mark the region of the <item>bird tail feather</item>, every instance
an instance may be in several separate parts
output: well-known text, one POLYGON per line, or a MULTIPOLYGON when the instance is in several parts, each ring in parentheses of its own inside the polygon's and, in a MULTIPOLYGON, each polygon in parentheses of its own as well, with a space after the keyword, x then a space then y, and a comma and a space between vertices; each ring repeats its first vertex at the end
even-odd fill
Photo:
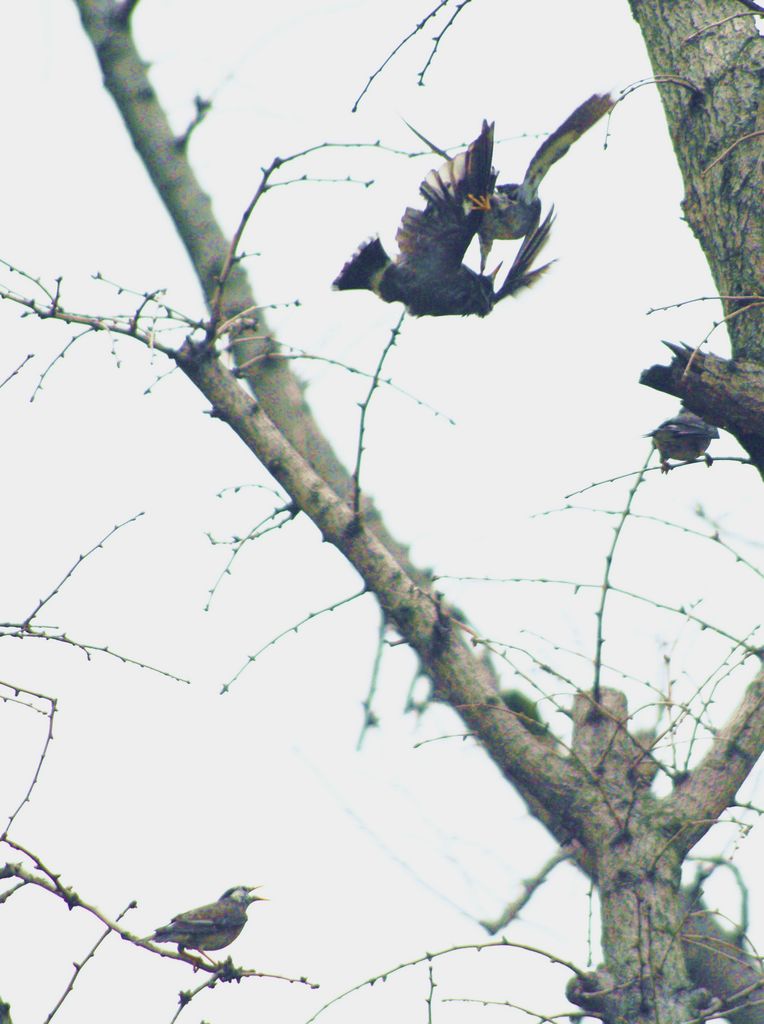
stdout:
POLYGON ((362 244, 344 266, 332 286, 336 290, 342 290, 365 289, 374 291, 377 282, 382 272, 390 265, 391 261, 378 237, 362 244))

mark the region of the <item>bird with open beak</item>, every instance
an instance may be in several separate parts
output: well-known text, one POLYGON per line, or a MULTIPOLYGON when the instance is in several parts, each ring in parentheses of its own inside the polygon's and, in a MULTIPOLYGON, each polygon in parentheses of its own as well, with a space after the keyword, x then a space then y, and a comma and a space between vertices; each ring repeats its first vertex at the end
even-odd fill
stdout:
POLYGON ((206 950, 218 950, 227 946, 237 938, 247 922, 247 908, 252 902, 268 899, 253 892, 256 887, 237 886, 227 890, 216 902, 198 907, 174 916, 169 924, 161 927, 148 937, 148 941, 177 943, 179 952, 189 949, 197 950, 204 956, 206 950))

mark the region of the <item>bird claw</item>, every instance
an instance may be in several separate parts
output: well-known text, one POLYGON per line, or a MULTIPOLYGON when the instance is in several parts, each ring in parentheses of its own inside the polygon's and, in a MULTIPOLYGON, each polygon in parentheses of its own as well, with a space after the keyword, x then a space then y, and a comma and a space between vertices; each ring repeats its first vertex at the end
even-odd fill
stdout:
POLYGON ((487 212, 491 209, 490 196, 486 195, 482 195, 476 196, 470 193, 466 198, 470 201, 472 209, 487 212))

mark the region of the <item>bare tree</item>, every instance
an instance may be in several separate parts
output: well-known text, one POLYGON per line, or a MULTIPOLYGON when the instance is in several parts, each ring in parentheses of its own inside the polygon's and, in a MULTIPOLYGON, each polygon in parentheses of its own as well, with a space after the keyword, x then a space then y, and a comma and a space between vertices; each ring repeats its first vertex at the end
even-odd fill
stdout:
MULTIPOLYGON (((726 724, 715 727, 705 753, 681 771, 662 759, 661 736, 636 734, 625 694, 606 683, 600 642, 589 673, 590 684, 574 697, 572 739, 553 738, 533 705, 504 696, 496 669, 487 654, 498 649, 442 597, 426 569, 414 564, 360 487, 361 434, 355 471, 348 471, 323 435, 306 404, 303 386, 280 348, 241 264, 240 241, 246 222, 284 160, 273 160, 231 240, 225 237, 188 161, 188 132, 179 139, 170 128, 130 30, 135 1, 76 0, 82 23, 98 58, 104 82, 188 253, 205 297, 208 315, 202 322, 182 317, 155 294, 141 297, 131 318, 106 320, 66 309, 55 290, 46 296, 5 292, 36 315, 91 330, 125 334, 166 355, 209 402, 210 413, 238 436, 290 498, 278 512, 286 520, 302 512, 347 560, 379 604, 388 628, 415 651, 434 700, 449 705, 560 848, 595 885, 601 905, 603 964, 591 973, 573 967, 567 995, 584 1015, 610 1022, 700 1021, 721 1016, 751 1024, 764 1020, 763 977, 757 961, 705 906, 699 887, 682 887, 682 867, 690 851, 734 801, 764 747, 764 680, 755 643, 732 642, 742 661, 755 665, 745 697, 726 724), (183 327, 187 340, 175 347, 155 327, 164 317, 183 327), (661 796, 651 784, 659 774, 667 785, 661 796)), ((762 46, 751 13, 732 0, 632 0, 631 8, 644 36, 685 186, 684 210, 719 287, 734 354, 730 361, 675 345, 672 366, 646 369, 642 382, 679 397, 693 411, 737 437, 760 473, 764 472, 764 405, 761 399, 764 223, 761 192, 762 46)), ((37 874, 55 894, 58 880, 39 862, 37 874)), ((493 932, 513 917, 512 909, 502 921, 486 924, 493 932)), ((606 576, 602 604, 614 587, 606 576)), ((381 380, 381 360, 371 389, 381 380)))

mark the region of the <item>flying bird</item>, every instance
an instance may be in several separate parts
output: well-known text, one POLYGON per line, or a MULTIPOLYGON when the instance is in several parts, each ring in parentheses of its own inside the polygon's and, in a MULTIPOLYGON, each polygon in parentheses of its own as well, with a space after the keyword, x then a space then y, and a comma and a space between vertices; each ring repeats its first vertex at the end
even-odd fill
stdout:
MULTIPOLYGON (((540 220, 541 205, 538 196, 539 185, 553 164, 566 154, 572 144, 613 108, 614 100, 610 94, 594 94, 576 108, 562 124, 546 138, 531 160, 522 182, 496 185, 497 173, 492 168, 490 176, 484 177, 487 187, 474 189, 467 199, 474 209, 483 211, 483 216, 477 221, 481 255, 481 272, 485 265, 493 243, 497 239, 515 239, 524 237, 535 230, 540 220)), ((447 154, 410 125, 407 126, 435 152, 447 158, 447 154)), ((469 154, 473 147, 478 146, 488 127, 484 121, 482 136, 473 143, 467 153, 457 155, 451 162, 455 164, 469 154)), ((487 159, 491 163, 493 144, 493 124, 490 128, 490 149, 487 159)))
POLYGON ((531 160, 521 183, 498 185, 493 194, 483 197, 485 211, 479 226, 481 269, 484 267, 494 240, 521 238, 534 230, 540 219, 541 204, 538 195, 539 185, 553 164, 566 154, 571 145, 601 118, 612 109, 614 101, 609 94, 594 94, 575 109, 571 114, 541 145, 531 160))
POLYGON ((247 921, 247 907, 254 902, 268 898, 254 894, 254 887, 238 886, 225 891, 218 901, 179 914, 173 917, 170 923, 159 928, 149 937, 148 941, 177 943, 179 952, 189 949, 200 951, 204 957, 204 950, 219 950, 233 942, 242 931, 247 921))
POLYGON ((680 412, 674 417, 665 421, 645 436, 651 437, 654 447, 658 450, 661 460, 661 471, 666 474, 672 468, 667 461, 671 459, 689 462, 697 459, 703 454, 708 467, 712 464, 713 459, 706 452, 712 440, 719 437, 718 429, 710 425, 703 419, 682 406, 680 412))
POLYGON ((437 171, 431 171, 421 183, 420 192, 426 201, 425 209, 406 208, 396 238, 400 253, 392 260, 377 237, 363 244, 345 265, 333 284, 336 290, 369 289, 386 302, 402 302, 413 316, 469 315, 486 316, 501 299, 533 284, 550 264, 533 270, 532 264, 547 240, 553 219, 553 211, 525 239, 502 283, 496 287, 498 268, 491 274, 479 274, 462 263, 468 246, 478 231, 485 212, 478 198, 493 193, 497 176, 492 168, 493 126, 484 121, 480 135, 464 152, 449 160, 437 171))

